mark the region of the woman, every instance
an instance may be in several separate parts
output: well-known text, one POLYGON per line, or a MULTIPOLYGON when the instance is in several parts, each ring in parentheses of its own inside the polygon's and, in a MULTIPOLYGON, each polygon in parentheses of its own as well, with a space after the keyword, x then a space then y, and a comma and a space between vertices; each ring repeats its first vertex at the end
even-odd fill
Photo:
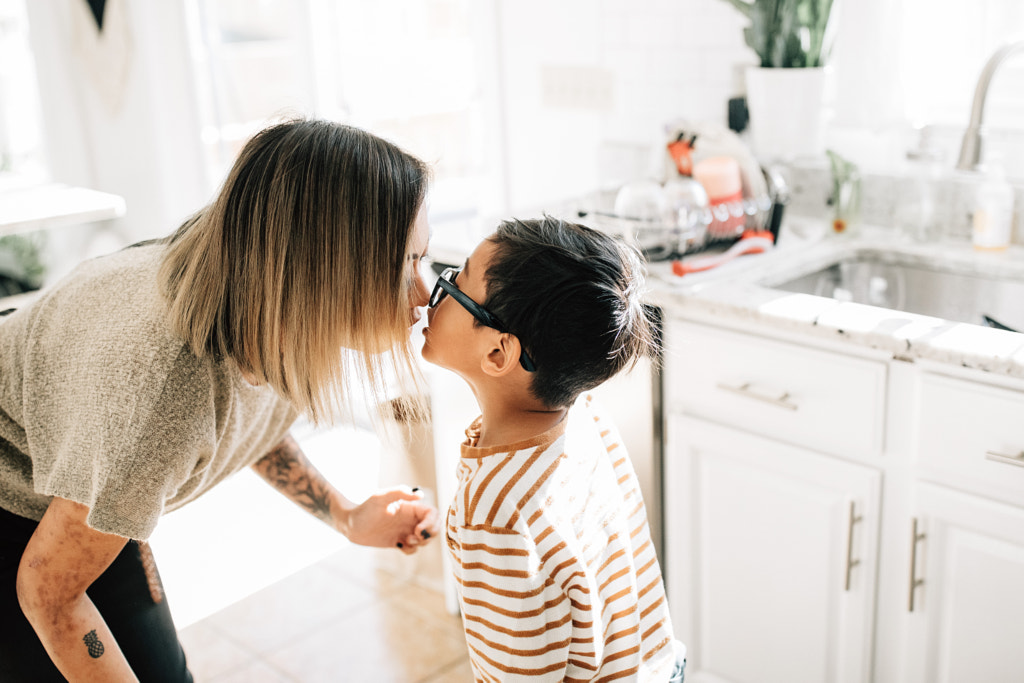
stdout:
POLYGON ((405 486, 380 493, 358 505, 346 499, 315 470, 287 431, 300 412, 318 422, 333 416, 355 386, 350 369, 361 367, 370 387, 380 387, 389 363, 412 366, 409 332, 429 294, 418 270, 429 238, 425 206, 428 172, 423 163, 389 143, 357 129, 325 121, 293 121, 264 129, 244 147, 217 198, 166 239, 142 244, 85 263, 27 307, 0 319, 0 658, 0 679, 7 681, 191 681, 146 540, 162 512, 180 507, 239 469, 250 465, 276 488, 356 543, 412 551, 436 533, 436 512, 405 486))

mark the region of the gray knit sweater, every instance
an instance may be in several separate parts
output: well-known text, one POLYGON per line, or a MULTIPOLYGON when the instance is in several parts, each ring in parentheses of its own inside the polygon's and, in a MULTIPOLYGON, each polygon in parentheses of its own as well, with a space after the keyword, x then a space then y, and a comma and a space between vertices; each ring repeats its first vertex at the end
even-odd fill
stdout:
POLYGON ((269 388, 247 385, 233 363, 196 358, 168 328, 155 276, 165 247, 157 244, 135 247, 83 263, 31 305, 0 319, 0 508, 39 521, 54 495, 89 506, 88 524, 96 530, 142 540, 150 536, 161 514, 184 505, 233 473, 258 460, 282 439, 297 415, 292 406, 269 388))

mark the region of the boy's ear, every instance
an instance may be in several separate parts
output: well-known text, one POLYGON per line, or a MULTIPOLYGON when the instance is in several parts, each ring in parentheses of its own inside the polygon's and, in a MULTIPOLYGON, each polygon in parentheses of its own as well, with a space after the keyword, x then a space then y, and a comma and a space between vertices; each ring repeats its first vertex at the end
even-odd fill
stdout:
POLYGON ((517 337, 509 333, 498 333, 491 348, 484 357, 481 363, 481 367, 484 373, 493 377, 501 377, 506 375, 518 366, 521 352, 521 345, 517 337))

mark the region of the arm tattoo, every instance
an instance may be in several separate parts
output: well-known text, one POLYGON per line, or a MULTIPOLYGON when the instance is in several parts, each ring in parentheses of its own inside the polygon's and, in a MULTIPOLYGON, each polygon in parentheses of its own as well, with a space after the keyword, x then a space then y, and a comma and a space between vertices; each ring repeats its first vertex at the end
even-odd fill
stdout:
POLYGON ((87 647, 89 655, 94 659, 102 656, 105 649, 101 641, 99 640, 95 629, 93 629, 82 638, 87 647))
POLYGON ((329 485, 302 452, 293 437, 289 434, 272 450, 252 466, 265 479, 285 495, 312 514, 323 521, 331 524, 329 485))

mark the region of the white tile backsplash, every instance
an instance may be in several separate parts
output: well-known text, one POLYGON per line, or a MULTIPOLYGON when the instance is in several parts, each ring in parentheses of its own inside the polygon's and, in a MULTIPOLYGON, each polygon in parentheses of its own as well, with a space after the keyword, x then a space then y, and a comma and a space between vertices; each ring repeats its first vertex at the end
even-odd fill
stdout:
POLYGON ((564 129, 563 112, 553 109, 526 107, 520 104, 539 101, 536 79, 510 79, 505 89, 511 208, 532 206, 571 195, 578 187, 598 188, 602 175, 607 176, 593 153, 572 153, 606 143, 647 145, 655 155, 665 146, 665 124, 678 119, 709 120, 725 125, 728 98, 738 95, 743 81, 737 81, 738 65, 756 63, 755 55, 743 42, 744 17, 724 0, 637 0, 569 1, 569 8, 542 22, 536 22, 538 2, 527 0, 502 5, 502 58, 507 68, 530 69, 529 65, 598 66, 610 71, 614 82, 612 106, 596 114, 580 113, 579 127, 557 142, 567 153, 553 157, 551 129, 564 129), (544 168, 532 173, 525 171, 540 158, 558 169, 544 168), (596 139, 581 139, 596 131, 596 139))
MULTIPOLYGON (((930 231, 930 240, 971 241, 971 199, 973 187, 948 172, 935 182, 936 220, 930 231)), ((786 211, 792 215, 830 219, 834 210, 828 203, 832 190, 831 174, 827 166, 820 164, 790 164, 784 171, 792 193, 786 211)), ((903 190, 906 177, 898 174, 867 173, 862 176, 860 219, 865 224, 897 231, 904 229, 900 226, 900 203, 907 200, 903 190)), ((1024 244, 1024 182, 1014 181, 1014 221, 1012 243, 1024 244)))

